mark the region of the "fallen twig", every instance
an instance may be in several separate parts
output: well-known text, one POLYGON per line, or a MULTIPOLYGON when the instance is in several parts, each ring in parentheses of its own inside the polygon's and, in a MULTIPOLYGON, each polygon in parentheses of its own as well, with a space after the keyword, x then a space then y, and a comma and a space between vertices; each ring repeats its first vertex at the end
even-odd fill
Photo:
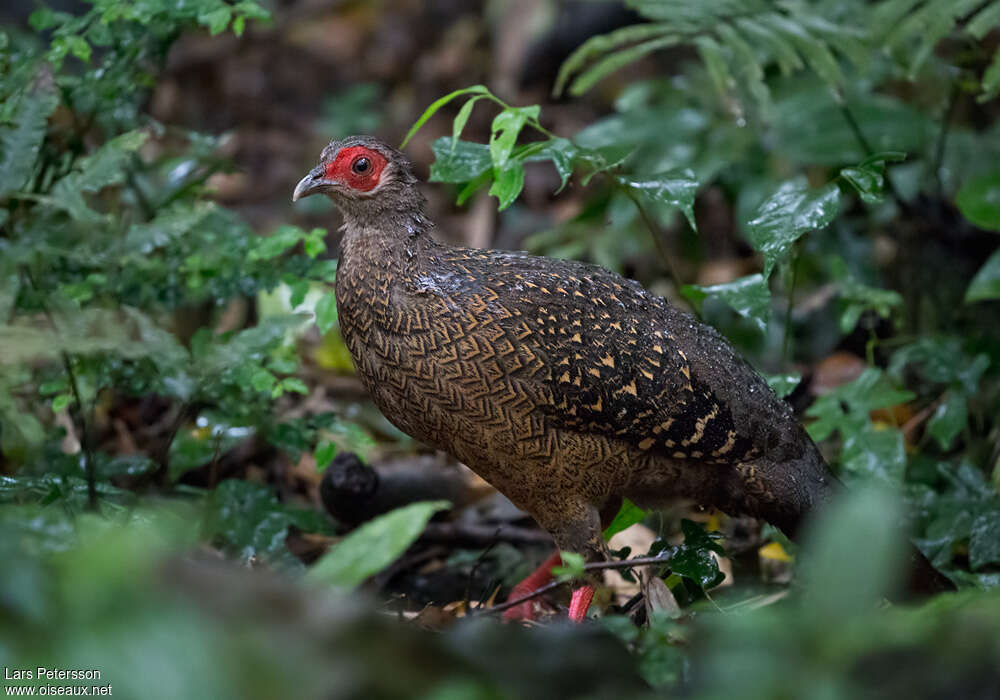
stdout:
MULTIPOLYGON (((631 568, 638 566, 649 566, 667 563, 671 560, 669 556, 658 556, 654 557, 639 557, 634 559, 610 562, 596 562, 588 563, 583 566, 584 571, 631 568)), ((527 594, 487 609, 475 611, 474 615, 483 615, 497 613, 534 599, 569 582, 567 579, 559 581, 554 581, 527 594)))

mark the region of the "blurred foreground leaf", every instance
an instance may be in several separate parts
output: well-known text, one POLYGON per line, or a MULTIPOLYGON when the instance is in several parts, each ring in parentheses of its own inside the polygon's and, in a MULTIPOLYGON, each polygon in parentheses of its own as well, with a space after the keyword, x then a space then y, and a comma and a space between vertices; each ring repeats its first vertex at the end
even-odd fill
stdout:
POLYGON ((414 542, 434 514, 449 507, 447 501, 432 501, 415 503, 395 510, 365 523, 331 548, 308 572, 307 579, 313 582, 351 590, 391 564, 414 542))

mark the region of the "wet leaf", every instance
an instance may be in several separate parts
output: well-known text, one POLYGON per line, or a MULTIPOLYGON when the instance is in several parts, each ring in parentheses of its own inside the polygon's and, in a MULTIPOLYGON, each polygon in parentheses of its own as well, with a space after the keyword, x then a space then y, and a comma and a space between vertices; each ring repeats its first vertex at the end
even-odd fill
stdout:
POLYGON ((747 226, 750 242, 764 257, 764 278, 769 277, 775 265, 787 259, 789 251, 796 240, 807 232, 825 227, 834 219, 839 209, 840 191, 834 182, 816 190, 811 190, 803 181, 795 180, 784 183, 776 193, 762 203, 747 226))
POLYGON ((927 425, 927 431, 943 450, 950 449, 955 439, 963 430, 968 420, 966 395, 962 392, 953 390, 948 392, 933 414, 927 425))
POLYGON ((728 305, 741 316, 752 322, 762 333, 766 331, 770 316, 770 292, 766 279, 758 273, 723 284, 709 286, 687 285, 680 291, 698 307, 705 298, 717 299, 728 305))
POLYGON ((724 554, 724 550, 718 542, 720 535, 707 532, 702 525, 683 518, 681 528, 685 538, 669 561, 670 568, 675 573, 695 581, 702 589, 707 590, 721 583, 725 577, 719 569, 715 558, 711 553, 724 554))
POLYGON ((518 161, 510 161, 503 170, 495 174, 494 182, 490 189, 489 194, 497 197, 499 201, 498 211, 502 211, 515 201, 523 188, 524 182, 524 168, 522 163, 518 161))
POLYGON ((691 170, 665 172, 651 176, 634 177, 622 176, 616 176, 615 180, 625 187, 638 194, 648 198, 655 202, 680 209, 693 230, 697 231, 693 208, 694 201, 699 185, 691 170))
POLYGON ((430 169, 430 181, 434 182, 455 183, 463 183, 471 181, 482 175, 491 171, 492 162, 488 145, 459 140, 452 149, 451 138, 443 137, 434 141, 432 148, 435 158, 430 169))

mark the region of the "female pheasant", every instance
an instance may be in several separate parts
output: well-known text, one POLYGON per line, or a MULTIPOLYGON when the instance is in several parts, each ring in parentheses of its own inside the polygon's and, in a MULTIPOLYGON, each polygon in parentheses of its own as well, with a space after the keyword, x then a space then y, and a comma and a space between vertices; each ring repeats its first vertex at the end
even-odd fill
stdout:
MULTIPOLYGON (((293 200, 319 193, 329 196, 344 215, 344 231, 336 287, 340 328, 362 380, 383 414, 404 432, 459 459, 496 487, 552 534, 557 546, 598 562, 608 556, 601 529, 616 513, 624 497, 647 508, 681 496, 729 512, 762 517, 793 537, 805 515, 836 492, 838 485, 816 447, 788 408, 719 333, 632 282, 597 266, 518 253, 453 247, 435 242, 410 163, 402 153, 371 137, 353 137, 327 145, 318 164, 295 188, 293 200)), ((569 616, 582 620, 594 592, 591 585, 574 590, 569 616)), ((530 588, 539 583, 541 574, 525 583, 530 588)))

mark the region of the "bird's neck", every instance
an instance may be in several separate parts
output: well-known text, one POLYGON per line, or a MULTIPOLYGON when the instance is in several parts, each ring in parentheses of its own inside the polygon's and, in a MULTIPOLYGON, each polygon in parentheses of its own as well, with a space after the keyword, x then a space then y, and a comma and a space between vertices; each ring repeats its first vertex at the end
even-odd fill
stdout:
POLYGON ((375 213, 369 212, 358 216, 354 212, 344 211, 344 235, 341 242, 341 267, 367 268, 371 267, 405 269, 428 246, 434 244, 428 232, 432 225, 419 209, 404 210, 385 210, 375 213))

